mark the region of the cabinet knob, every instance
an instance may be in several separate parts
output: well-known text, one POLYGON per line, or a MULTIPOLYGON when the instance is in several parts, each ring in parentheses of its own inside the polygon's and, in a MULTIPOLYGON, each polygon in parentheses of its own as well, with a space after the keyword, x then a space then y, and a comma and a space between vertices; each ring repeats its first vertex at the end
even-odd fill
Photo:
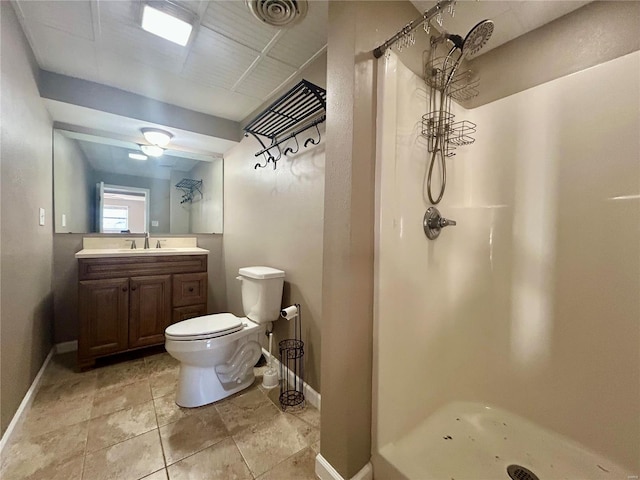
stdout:
POLYGON ((194 288, 193 287, 189 287, 188 291, 191 292, 195 291, 194 290, 194 288))
POLYGON ((136 286, 132 286, 131 289, 133 291, 135 291, 137 287, 136 286))
POLYGON ((127 291, 127 287, 122 287, 122 291, 125 292, 127 291))

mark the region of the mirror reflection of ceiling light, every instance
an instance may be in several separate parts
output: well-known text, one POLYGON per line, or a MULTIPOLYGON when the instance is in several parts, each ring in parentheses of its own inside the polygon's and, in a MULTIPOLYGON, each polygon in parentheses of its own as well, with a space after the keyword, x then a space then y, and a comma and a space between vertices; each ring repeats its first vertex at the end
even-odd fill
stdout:
POLYGON ((193 19, 191 13, 170 2, 147 2, 143 7, 141 26, 145 30, 151 33, 182 46, 186 46, 192 31, 193 25, 193 19), (177 18, 179 16, 184 18, 177 18))
POLYGON ((140 130, 147 141, 153 145, 161 147, 166 147, 170 141, 173 136, 171 133, 165 131, 160 129, 150 128, 144 128, 140 130))
POLYGON ((140 148, 142 152, 146 155, 154 157, 158 157, 162 156, 164 152, 163 148, 156 145, 141 145, 140 148))
POLYGON ((140 153, 131 153, 131 151, 128 155, 130 159, 139 160, 146 160, 149 158, 145 155, 140 153))

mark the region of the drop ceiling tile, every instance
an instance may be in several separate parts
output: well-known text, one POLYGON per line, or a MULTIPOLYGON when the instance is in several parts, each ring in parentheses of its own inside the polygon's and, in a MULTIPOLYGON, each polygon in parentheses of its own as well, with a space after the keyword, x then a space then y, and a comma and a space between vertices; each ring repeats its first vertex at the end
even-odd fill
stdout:
POLYGON ((94 40, 94 36, 91 7, 91 2, 83 1, 33 1, 21 0, 16 2, 21 13, 31 28, 38 28, 34 23, 44 25, 62 31, 75 36, 90 40, 94 40))
POLYGON ((109 51, 115 54, 134 59, 139 62, 165 70, 176 74, 181 70, 183 62, 188 50, 181 46, 145 31, 139 26, 140 9, 136 2, 110 2, 100 2, 100 22, 101 26, 99 48, 105 51, 109 51))
POLYGON ((209 85, 213 85, 230 89, 257 58, 259 53, 219 34, 205 27, 201 26, 194 41, 189 55, 182 71, 183 77, 209 85))
POLYGON ((42 69, 87 80, 96 81, 98 76, 98 66, 94 42, 74 36, 66 32, 42 25, 30 31, 30 38, 33 43, 32 47, 42 69))
POLYGON ((255 68, 237 87, 236 91, 244 94, 262 98, 266 100, 268 95, 271 93, 296 71, 296 69, 284 63, 269 57, 264 57, 259 62, 255 68))
POLYGON ((247 6, 245 1, 236 1, 216 1, 210 2, 201 23, 207 27, 241 44, 261 52, 277 33, 280 29, 264 24, 252 15, 247 6))
POLYGON ((316 2, 309 2, 309 8, 307 16, 303 21, 286 30, 269 52, 269 56, 288 64, 298 68, 302 65, 327 44, 327 30, 328 10, 327 1, 318 1, 316 2))
POLYGON ((207 86, 201 83, 150 67, 131 59, 118 56, 108 52, 102 52, 100 56, 99 70, 100 74, 99 82, 110 86, 185 108, 237 121, 242 119, 241 115, 248 109, 258 107, 262 100, 214 86, 207 86))

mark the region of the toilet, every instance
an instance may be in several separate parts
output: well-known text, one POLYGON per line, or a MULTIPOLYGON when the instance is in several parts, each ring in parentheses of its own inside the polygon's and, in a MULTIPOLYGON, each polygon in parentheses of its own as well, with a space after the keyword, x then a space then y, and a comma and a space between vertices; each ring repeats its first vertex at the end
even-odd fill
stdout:
POLYGON ((262 353, 260 340, 267 330, 267 324, 279 318, 285 272, 274 268, 262 266, 240 268, 238 279, 241 283, 242 304, 245 316, 241 318, 229 313, 214 314, 188 319, 169 326, 165 331, 165 347, 168 353, 180 362, 180 366, 176 402, 179 406, 192 408, 208 404, 222 399, 246 388, 253 384, 254 378, 253 368, 262 353))

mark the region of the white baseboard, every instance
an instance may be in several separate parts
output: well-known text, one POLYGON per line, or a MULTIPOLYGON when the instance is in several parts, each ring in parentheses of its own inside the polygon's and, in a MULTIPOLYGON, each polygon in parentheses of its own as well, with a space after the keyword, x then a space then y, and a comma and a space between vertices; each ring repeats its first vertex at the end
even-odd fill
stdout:
MULTIPOLYGON (((331 464, 320 454, 316 455, 315 471, 316 475, 322 480, 347 480, 339 474, 331 464)), ((369 462, 354 476, 348 480, 373 480, 373 470, 371 462, 369 462)))
POLYGON ((65 353, 76 351, 78 350, 78 342, 76 339, 75 341, 71 341, 59 343, 55 345, 55 348, 56 354, 60 354, 65 353))
MULTIPOLYGON (((321 409, 321 394, 316 391, 310 386, 305 382, 303 382, 303 390, 305 401, 313 406, 320 411, 321 409)), ((272 356, 273 360, 274 367, 280 372, 281 364, 275 356, 272 356)), ((292 371, 285 367, 284 368, 288 373, 290 382, 293 383, 295 377, 292 371)), ((269 352, 263 348, 262 351, 266 359, 270 358, 269 357, 269 352)))
POLYGON ((42 378, 44 372, 51 359, 57 347, 53 346, 44 361, 40 369, 22 400, 9 425, 0 440, 0 457, 4 457, 4 449, 10 442, 12 436, 24 413, 28 410, 32 403, 42 378))

